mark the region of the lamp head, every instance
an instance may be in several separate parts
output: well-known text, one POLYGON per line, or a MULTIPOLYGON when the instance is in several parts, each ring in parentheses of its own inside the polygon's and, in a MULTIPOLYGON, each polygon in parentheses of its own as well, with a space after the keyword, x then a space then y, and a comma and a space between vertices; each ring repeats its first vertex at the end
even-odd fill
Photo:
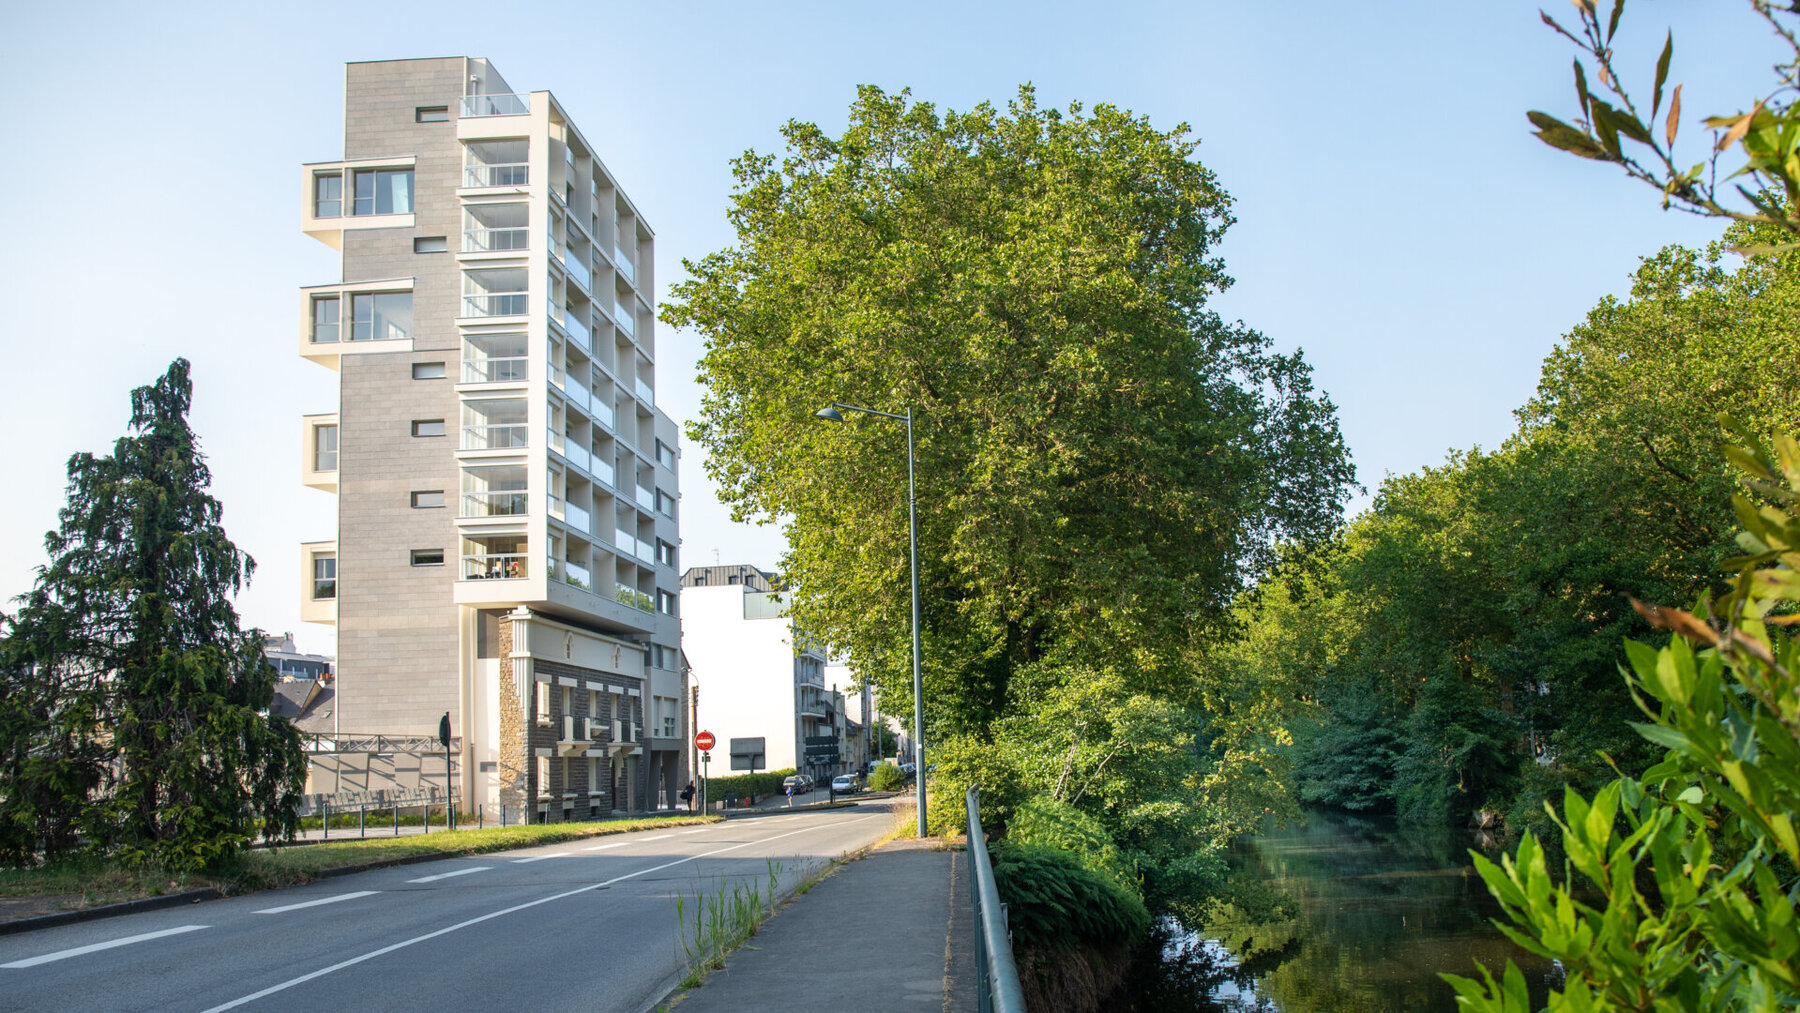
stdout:
POLYGON ((814 417, 835 422, 841 422, 845 421, 841 413, 834 407, 827 407, 816 412, 814 417))

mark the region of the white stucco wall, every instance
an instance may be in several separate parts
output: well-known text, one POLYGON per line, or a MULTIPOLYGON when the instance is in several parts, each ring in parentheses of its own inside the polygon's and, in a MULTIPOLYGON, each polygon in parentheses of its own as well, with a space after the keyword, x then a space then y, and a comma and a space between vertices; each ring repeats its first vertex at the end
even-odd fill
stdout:
POLYGON ((681 589, 682 645, 689 662, 691 683, 697 688, 698 730, 711 731, 719 741, 712 752, 711 776, 730 776, 729 739, 762 736, 766 741, 765 770, 796 766, 798 730, 795 660, 790 621, 785 618, 743 619, 744 588, 740 585, 706 586, 681 589))

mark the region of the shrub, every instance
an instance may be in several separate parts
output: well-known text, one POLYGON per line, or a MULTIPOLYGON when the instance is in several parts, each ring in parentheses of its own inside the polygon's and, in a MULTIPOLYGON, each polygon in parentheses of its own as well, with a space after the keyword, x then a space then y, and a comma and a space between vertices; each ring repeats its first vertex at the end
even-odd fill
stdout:
POLYGON ((706 798, 709 804, 728 799, 741 799, 747 796, 763 796, 782 793, 784 779, 797 773, 795 768, 785 768, 780 770, 706 779, 706 798))
POLYGON ((1008 922, 1016 944, 1063 949, 1079 944, 1107 945, 1137 941, 1147 930, 1151 919, 1143 902, 1109 876, 1085 867, 1075 854, 1047 847, 998 842, 991 849, 996 885, 1002 902, 1007 905, 1008 922))
POLYGON ((868 788, 873 791, 891 791, 901 789, 906 783, 905 774, 893 763, 882 763, 871 772, 868 779, 868 788))
POLYGON ((1007 828, 1007 842, 1019 845, 1033 845, 1052 848, 1075 855, 1084 867, 1104 875, 1141 900, 1142 894, 1136 864, 1123 854, 1098 820, 1068 804, 1040 794, 1019 806, 1007 828))
POLYGON ((972 784, 981 786, 980 808, 984 826, 1006 826, 1016 806, 1028 796, 1027 779, 1012 751, 1003 744, 983 742, 968 735, 947 740, 927 757, 937 767, 931 776, 932 799, 928 811, 928 833, 941 836, 963 833, 966 820, 964 797, 972 784))

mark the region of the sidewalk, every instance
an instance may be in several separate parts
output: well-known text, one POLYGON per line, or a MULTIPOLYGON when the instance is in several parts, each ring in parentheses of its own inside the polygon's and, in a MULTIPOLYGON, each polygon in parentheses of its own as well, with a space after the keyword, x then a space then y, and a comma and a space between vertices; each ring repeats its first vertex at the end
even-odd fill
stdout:
POLYGON ((701 987, 673 996, 673 1013, 741 1013, 745 1010, 779 1010, 783 1013, 908 1010, 955 1013, 975 1010, 973 942, 968 907, 966 856, 963 852, 936 850, 939 842, 899 839, 843 867, 778 913, 743 947, 727 957, 725 969, 710 973, 701 987))

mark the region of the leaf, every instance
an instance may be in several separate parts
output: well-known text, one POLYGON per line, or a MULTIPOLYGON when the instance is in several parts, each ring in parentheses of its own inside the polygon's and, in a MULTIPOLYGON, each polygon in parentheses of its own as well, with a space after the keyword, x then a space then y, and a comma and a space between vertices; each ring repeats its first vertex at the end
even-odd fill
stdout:
POLYGON ((1545 12, 1540 9, 1540 17, 1543 22, 1557 32, 1567 38, 1578 46, 1582 45, 1581 41, 1564 28, 1550 16, 1545 12))
POLYGON ((1715 646, 1719 641, 1719 634, 1709 626, 1688 613, 1678 609, 1647 605, 1633 596, 1626 595, 1635 610, 1654 626, 1675 632, 1685 637, 1715 646))
POLYGON ((1666 81, 1672 56, 1672 31, 1670 31, 1666 40, 1664 48, 1657 62, 1654 81, 1652 117, 1660 110, 1663 88, 1666 81))
POLYGON ((1574 77, 1583 117, 1590 117, 1590 96, 1584 70, 1579 57, 1572 60, 1574 77))
POLYGON ((1545 143, 1585 158, 1597 160, 1610 160, 1607 151, 1585 133, 1542 112, 1532 111, 1526 114, 1531 122, 1539 127, 1536 136, 1545 143))
POLYGON ((1756 115, 1762 108, 1763 102, 1759 101, 1751 111, 1738 118, 1733 126, 1723 135, 1718 144, 1716 150, 1723 151, 1742 140, 1748 132, 1756 115))
POLYGON ((1677 134, 1678 122, 1681 106, 1681 95, 1682 85, 1677 83, 1671 97, 1671 104, 1665 127, 1666 143, 1672 147, 1677 134))
POLYGON ((1615 0, 1610 16, 1606 39, 1609 46, 1618 27, 1625 4, 1625 0, 1615 0))

